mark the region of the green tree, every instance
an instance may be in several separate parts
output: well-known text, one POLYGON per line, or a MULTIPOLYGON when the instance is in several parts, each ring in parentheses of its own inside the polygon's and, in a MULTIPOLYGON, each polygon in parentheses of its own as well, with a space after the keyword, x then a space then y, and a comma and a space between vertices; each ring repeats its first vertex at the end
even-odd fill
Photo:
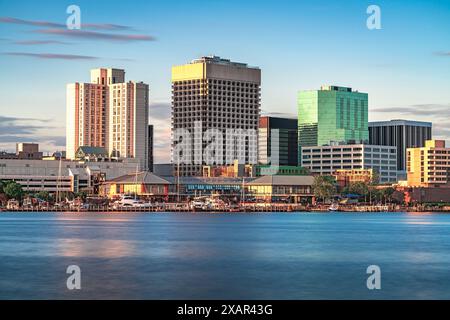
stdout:
POLYGON ((21 200, 24 193, 23 189, 21 185, 13 181, 11 181, 3 188, 4 190, 4 192, 9 199, 12 199, 21 200))
POLYGON ((4 193, 4 187, 6 184, 4 181, 0 180, 0 194, 4 193))
POLYGON ((85 201, 87 197, 87 193, 84 191, 78 191, 80 192, 76 192, 74 195, 75 198, 79 197, 82 201, 85 201))
POLYGON ((395 191, 395 189, 391 187, 387 187, 387 188, 380 189, 377 195, 377 200, 381 202, 386 202, 391 203, 393 199, 392 198, 393 195, 395 191))
POLYGON ((367 196, 369 192, 369 188, 367 184, 364 182, 354 182, 349 185, 348 190, 349 193, 357 194, 361 196, 367 196))
POLYGON ((330 176, 315 176, 314 179, 313 186, 314 194, 317 198, 321 198, 323 202, 327 199, 331 198, 332 197, 336 194, 337 188, 336 190, 336 185, 334 177, 330 176))
POLYGON ((35 198, 36 197, 40 199, 45 201, 49 201, 50 197, 50 195, 48 191, 39 191, 39 192, 35 194, 35 198))

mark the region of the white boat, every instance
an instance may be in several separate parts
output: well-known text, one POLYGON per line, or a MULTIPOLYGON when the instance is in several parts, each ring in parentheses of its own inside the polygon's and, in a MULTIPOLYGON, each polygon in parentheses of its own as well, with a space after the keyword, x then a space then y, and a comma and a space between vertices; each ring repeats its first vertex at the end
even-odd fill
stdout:
POLYGON ((147 208, 152 206, 151 203, 140 200, 133 196, 129 195, 123 195, 122 198, 114 203, 116 206, 123 207, 132 207, 143 208, 147 208))
POLYGON ((339 205, 336 203, 332 203, 328 209, 328 211, 335 212, 339 210, 339 205))

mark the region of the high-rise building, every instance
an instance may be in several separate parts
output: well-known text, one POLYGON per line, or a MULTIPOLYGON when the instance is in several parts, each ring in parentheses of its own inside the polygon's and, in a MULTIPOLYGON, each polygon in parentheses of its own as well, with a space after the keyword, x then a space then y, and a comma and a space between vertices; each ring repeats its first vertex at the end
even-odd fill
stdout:
POLYGON ((257 134, 259 122, 261 70, 255 67, 251 67, 244 63, 238 63, 215 56, 209 56, 194 60, 190 64, 172 67, 172 158, 179 175, 191 175, 202 176, 202 165, 213 165, 230 164, 239 157, 240 163, 253 164, 257 163, 257 134), (210 142, 210 137, 204 136, 205 132, 211 129, 223 134, 223 139, 215 141, 219 146, 213 163, 206 161, 203 152, 210 142), (190 132, 193 137, 190 141, 181 139, 175 135, 182 130, 190 132), (176 150, 178 143, 183 143, 186 147, 185 154, 181 156, 176 150), (181 164, 178 157, 183 157, 181 164), (251 135, 243 136, 251 131, 251 135), (195 130, 196 125, 199 129, 195 130))
POLYGON ((446 148, 444 140, 427 140, 424 147, 412 148, 407 148, 407 178, 408 186, 419 187, 446 187, 450 188, 450 148, 446 148))
POLYGON ((141 169, 147 169, 148 151, 148 85, 141 82, 125 82, 125 71, 121 69, 113 69, 100 68, 91 70, 91 83, 73 83, 67 85, 66 144, 66 159, 74 159, 76 152, 80 146, 105 147, 110 155, 126 158, 140 158, 141 169))
POLYGON ((148 120, 149 108, 148 85, 141 82, 131 82, 113 84, 109 86, 109 125, 108 150, 112 155, 127 158, 136 158, 140 159, 141 168, 145 170, 148 168, 148 120))
POLYGON ((271 163, 272 150, 279 155, 277 164, 283 166, 298 166, 298 140, 297 119, 273 117, 269 116, 261 116, 259 123, 258 148, 258 163, 265 165, 271 163), (272 129, 277 130, 275 133, 272 129))
POLYGON ((368 142, 368 94, 355 91, 348 87, 328 86, 322 86, 320 90, 300 91, 298 94, 298 131, 299 146, 315 146, 328 145, 334 142, 341 143, 346 143, 350 142, 363 143, 368 142))
POLYGON ((407 148, 425 147, 425 140, 430 140, 432 137, 432 123, 426 122, 403 120, 393 120, 389 121, 385 121, 369 122, 369 143, 378 145, 393 146, 397 147, 397 169, 399 173, 404 175, 406 170, 406 152, 407 148))
POLYGON ((154 146, 154 127, 153 125, 149 125, 148 128, 148 170, 153 172, 154 158, 153 148, 154 146))

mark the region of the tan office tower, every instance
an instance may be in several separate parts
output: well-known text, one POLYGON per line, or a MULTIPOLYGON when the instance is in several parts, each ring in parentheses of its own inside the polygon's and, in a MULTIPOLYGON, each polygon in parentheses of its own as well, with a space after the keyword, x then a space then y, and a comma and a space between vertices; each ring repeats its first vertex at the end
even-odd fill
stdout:
POLYGON ((141 167, 147 169, 148 165, 148 104, 149 100, 148 95, 149 89, 148 85, 141 82, 130 82, 126 83, 117 83, 109 86, 109 128, 108 149, 111 155, 120 157, 131 158, 139 158, 141 167))
POLYGON ((172 160, 180 176, 198 176, 202 174, 202 165, 221 164, 232 164, 238 157, 241 163, 256 164, 257 160, 257 139, 260 109, 260 98, 261 70, 256 67, 250 67, 246 64, 234 62, 215 56, 209 56, 197 59, 188 64, 172 67, 172 160), (219 154, 215 163, 207 163, 204 152, 207 145, 211 142, 205 132, 210 129, 214 129, 223 133, 223 140, 220 144, 219 154), (178 133, 183 129, 189 131, 192 136, 185 155, 180 156, 175 147, 183 140, 178 137, 178 133), (254 131, 254 136, 247 137, 245 143, 234 145, 230 135, 225 132, 237 131, 254 131), (239 157, 236 155, 241 152, 239 157))
POLYGON ((74 159, 76 150, 81 146, 90 146, 105 147, 109 153, 122 157, 139 158, 142 170, 147 169, 148 139, 148 84, 131 82, 125 83, 125 71, 121 69, 103 68, 91 69, 91 83, 73 83, 67 85, 66 118, 66 158, 74 159))

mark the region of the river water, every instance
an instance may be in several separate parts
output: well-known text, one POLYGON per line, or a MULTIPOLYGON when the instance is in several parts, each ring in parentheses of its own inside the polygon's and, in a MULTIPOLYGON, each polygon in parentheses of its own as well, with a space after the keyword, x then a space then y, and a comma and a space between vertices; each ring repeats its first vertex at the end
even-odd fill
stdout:
POLYGON ((0 213, 0 299, 450 299, 450 215, 442 214, 371 213, 308 213, 214 214, 160 213, 134 214, 0 213), (381 271, 381 290, 369 290, 365 284, 369 275, 365 272, 369 265, 378 265, 381 271), (81 290, 69 290, 65 284, 69 276, 66 272, 68 265, 78 265, 81 271, 81 290))

